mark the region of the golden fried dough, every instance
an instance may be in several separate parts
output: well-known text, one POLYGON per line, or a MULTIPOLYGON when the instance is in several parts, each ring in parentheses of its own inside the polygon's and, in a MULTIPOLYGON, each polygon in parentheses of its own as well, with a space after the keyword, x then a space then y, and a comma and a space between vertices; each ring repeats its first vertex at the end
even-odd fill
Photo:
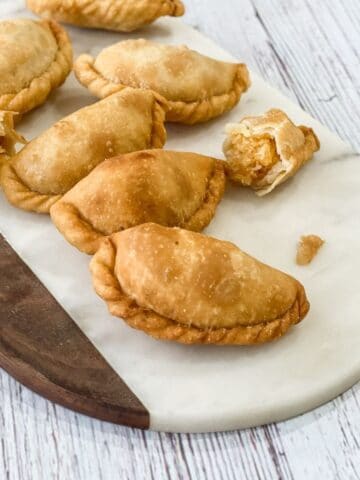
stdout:
POLYGON ((143 223, 154 222, 167 226, 178 226, 192 230, 199 231, 206 227, 214 216, 216 208, 222 197, 225 186, 225 175, 222 161, 192 153, 173 152, 162 150, 148 150, 119 156, 103 162, 68 192, 49 210, 54 223, 67 240, 79 249, 89 254, 95 253, 102 239, 111 234, 143 223))
POLYGON ((1 184, 9 202, 20 208, 41 213, 49 213, 50 207, 100 163, 106 159, 118 154, 150 148, 162 147, 166 139, 166 132, 163 124, 165 115, 164 105, 156 99, 151 91, 128 88, 90 106, 81 109, 59 121, 35 139, 30 142, 1 169, 1 184))
POLYGON ((107 303, 111 314, 122 318, 130 325, 156 338, 190 344, 199 343, 248 345, 266 342, 282 336, 290 327, 303 319, 310 308, 303 287, 297 280, 254 259, 230 243, 178 228, 169 228, 150 223, 141 225, 113 235, 102 242, 90 265, 95 290, 107 303))
POLYGON ((223 62, 207 57, 184 46, 166 45, 143 39, 122 41, 102 50, 96 59, 87 54, 79 56, 74 65, 74 71, 79 81, 98 97, 103 98, 127 86, 150 89, 166 99, 169 105, 167 116, 168 121, 192 124, 206 121, 218 116, 231 109, 238 103, 243 92, 247 90, 250 84, 249 73, 245 65, 223 62))

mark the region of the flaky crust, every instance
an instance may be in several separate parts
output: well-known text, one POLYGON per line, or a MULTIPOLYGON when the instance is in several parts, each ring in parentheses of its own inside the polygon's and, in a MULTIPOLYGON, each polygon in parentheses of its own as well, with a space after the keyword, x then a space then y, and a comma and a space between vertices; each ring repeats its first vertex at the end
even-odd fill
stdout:
POLYGON ((17 133, 14 127, 14 120, 19 115, 15 112, 7 111, 0 111, 0 172, 3 165, 9 161, 11 157, 15 154, 15 145, 19 143, 26 144, 26 139, 17 133))
POLYGON ((10 203, 25 210, 41 213, 48 213, 52 205, 57 201, 82 178, 106 158, 117 154, 149 148, 161 148, 166 140, 166 132, 164 122, 166 105, 158 101, 151 92, 132 89, 127 89, 101 101, 77 111, 53 125, 53 126, 31 142, 2 167, 0 181, 6 196, 10 203))
POLYGON ((225 187, 225 175, 222 161, 196 154, 155 150, 149 150, 120 156, 103 162, 53 206, 50 211, 51 217, 57 228, 71 244, 87 254, 94 254, 105 236, 151 221, 167 226, 177 226, 191 230, 200 231, 208 225, 214 216, 216 208, 223 195, 225 187))
POLYGON ((258 182, 251 185, 259 196, 265 195, 274 190, 277 186, 296 174, 297 171, 307 162, 311 159, 313 155, 320 147, 319 141, 312 129, 304 126, 296 126, 282 110, 272 109, 263 115, 256 117, 246 117, 238 124, 231 124, 226 127, 227 138, 224 144, 224 153, 227 159, 227 171, 229 178, 235 182, 240 181, 237 174, 238 166, 240 161, 233 152, 233 149, 236 144, 238 135, 256 139, 263 137, 267 137, 274 140, 278 157, 278 161, 273 170, 268 173, 265 177, 259 178, 258 182))
MULTIPOLYGON (((178 322, 160 315, 150 308, 143 308, 132 298, 126 294, 120 284, 116 272, 117 240, 115 235, 104 240, 90 264, 94 287, 98 295, 107 302, 110 313, 115 316, 123 318, 131 327, 143 331, 157 339, 174 341, 186 344, 250 345, 259 344, 274 340, 285 334, 290 327, 304 318, 310 308, 303 288, 297 281, 296 286, 296 295, 292 304, 288 310, 278 318, 270 321, 249 325, 241 325, 228 328, 218 328, 214 325, 210 328, 200 328, 191 324, 191 320, 188 324, 178 322)), ((165 284, 156 286, 158 288, 166 288, 165 284)), ((146 224, 136 228, 149 228, 146 224)), ((189 288, 198 288, 192 284, 189 288)), ((149 297, 149 302, 155 301, 149 297)), ((156 225, 156 229, 160 228, 165 229, 156 225)), ((289 276, 289 281, 293 281, 289 276)))
POLYGON ((83 27, 104 29, 117 31, 128 32, 133 31, 153 22, 158 18, 164 16, 180 16, 184 14, 185 9, 181 0, 69 0, 27 0, 27 5, 29 9, 41 16, 48 18, 53 18, 58 21, 67 23, 83 27))
POLYGON ((55 22, 50 20, 44 21, 36 22, 48 27, 51 31, 57 43, 57 51, 52 62, 42 74, 32 79, 29 85, 16 92, 2 94, 0 97, 0 109, 13 111, 21 113, 25 113, 44 103, 50 92, 61 85, 66 79, 72 68, 72 46, 69 38, 65 30, 55 22))
POLYGON ((241 96, 250 86, 249 72, 244 64, 231 64, 214 60, 199 54, 185 47, 167 46, 144 40, 140 39, 121 42, 113 45, 102 51, 96 59, 87 54, 80 55, 74 65, 75 74, 80 83, 86 87, 95 95, 101 98, 120 90, 127 86, 149 88, 168 101, 169 108, 167 114, 167 121, 188 124, 201 123, 221 115, 235 106, 239 101, 241 96), (143 52, 143 65, 139 59, 135 62, 130 54, 132 50, 138 53, 139 58, 143 52), (146 49, 150 51, 156 60, 152 61, 146 49), (177 69, 181 69, 181 77, 177 69), (154 72, 155 65, 159 68, 154 72))

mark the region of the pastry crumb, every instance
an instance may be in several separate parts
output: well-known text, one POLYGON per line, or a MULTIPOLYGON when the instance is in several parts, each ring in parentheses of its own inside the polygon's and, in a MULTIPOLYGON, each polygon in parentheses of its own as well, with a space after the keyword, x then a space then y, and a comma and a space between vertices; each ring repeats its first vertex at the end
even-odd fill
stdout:
POLYGON ((297 264, 302 266, 310 264, 314 258, 317 254, 319 250, 325 242, 323 239, 316 235, 306 235, 302 236, 299 242, 297 251, 296 262, 297 264))

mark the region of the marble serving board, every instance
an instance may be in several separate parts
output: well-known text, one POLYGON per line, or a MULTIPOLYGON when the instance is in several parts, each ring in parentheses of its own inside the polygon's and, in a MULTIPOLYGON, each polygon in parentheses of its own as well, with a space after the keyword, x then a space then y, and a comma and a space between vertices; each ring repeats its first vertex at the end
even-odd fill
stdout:
MULTIPOLYGON (((360 379, 360 321, 357 310, 360 298, 360 246, 358 238, 360 231, 360 161, 346 144, 252 72, 252 87, 235 109, 223 117, 204 125, 192 127, 168 124, 168 141, 165 148, 197 152, 221 158, 225 125, 250 114, 259 114, 272 107, 282 108, 297 122, 313 127, 321 140, 322 150, 295 178, 265 198, 258 198, 250 190, 229 187, 213 221, 206 233, 235 243, 253 256, 296 277, 305 285, 311 304, 311 310, 305 321, 278 342, 258 347, 186 346, 156 341, 108 314, 106 305, 94 294, 88 269, 89 258, 70 246, 57 231, 47 216, 26 213, 11 207, 0 193, 0 232, 71 317, 149 412, 150 428, 163 431, 200 432, 243 428, 285 419, 312 409, 342 393, 360 379), (316 233, 327 241, 314 262, 306 268, 296 266, 294 260, 297 241, 301 234, 316 233)), ((177 19, 162 19, 149 28, 132 35, 69 28, 76 55, 86 52, 96 54, 104 47, 122 39, 143 37, 164 42, 187 45, 205 54, 224 60, 235 61, 231 56, 206 38, 177 19)), ((72 74, 63 87, 53 93, 45 105, 25 117, 19 125, 20 132, 31 139, 62 117, 97 100, 78 84, 72 74)))

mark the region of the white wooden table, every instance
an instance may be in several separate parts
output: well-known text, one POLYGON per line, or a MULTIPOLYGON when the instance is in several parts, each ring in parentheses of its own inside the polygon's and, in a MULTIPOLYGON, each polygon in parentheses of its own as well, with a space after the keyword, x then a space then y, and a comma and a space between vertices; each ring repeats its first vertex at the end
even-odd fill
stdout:
MULTIPOLYGON (((67 480, 118 479, 234 479, 360 479, 360 384, 336 400, 313 412, 290 421, 255 429, 221 434, 195 435, 178 435, 143 432, 96 421, 51 404, 23 387, 4 372, 0 372, 0 479, 20 480, 57 479, 67 480)), ((360 0, 257 0, 185 0, 189 10, 184 20, 212 38, 255 70, 355 147, 360 149, 360 0)), ((15 11, 13 0, 0 0, 0 13, 15 11)))

